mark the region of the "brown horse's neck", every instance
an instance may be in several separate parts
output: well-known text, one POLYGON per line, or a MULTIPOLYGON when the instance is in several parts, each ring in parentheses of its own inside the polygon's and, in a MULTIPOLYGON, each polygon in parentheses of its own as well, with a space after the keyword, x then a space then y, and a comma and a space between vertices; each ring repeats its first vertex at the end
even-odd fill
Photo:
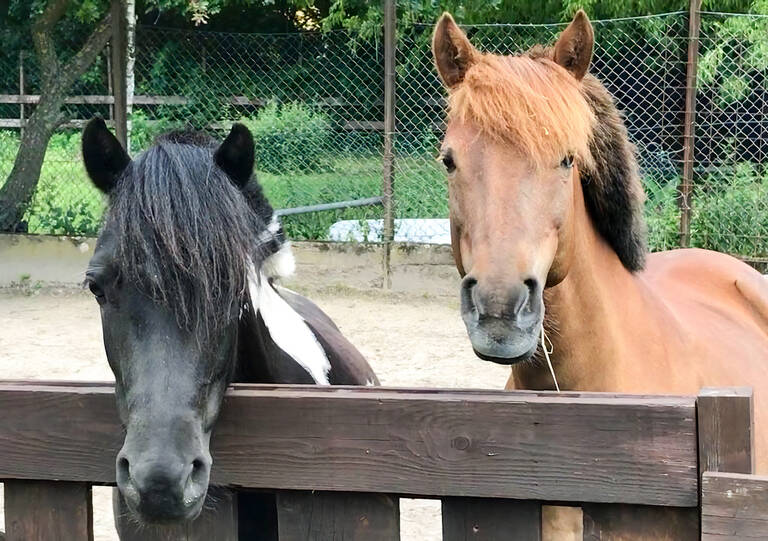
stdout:
MULTIPOLYGON (((597 232, 586 210, 581 185, 577 181, 574 191, 574 232, 573 259, 566 278, 559 284, 544 291, 547 316, 547 338, 553 343, 551 359, 561 390, 615 390, 618 368, 614 361, 622 356, 624 346, 622 327, 627 321, 626 307, 642 304, 647 294, 641 281, 625 268, 612 248, 597 232)), ((514 387, 522 389, 554 389, 552 378, 542 355, 538 362, 513 366, 514 387)))

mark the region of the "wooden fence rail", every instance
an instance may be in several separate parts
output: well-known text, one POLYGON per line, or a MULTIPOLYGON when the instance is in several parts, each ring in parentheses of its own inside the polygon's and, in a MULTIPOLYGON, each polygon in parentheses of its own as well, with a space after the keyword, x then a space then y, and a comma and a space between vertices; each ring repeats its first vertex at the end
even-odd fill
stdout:
MULTIPOLYGON (((747 456, 751 465, 751 449, 734 454, 734 439, 751 446, 751 392, 741 389, 705 390, 700 397, 622 395, 594 393, 553 393, 256 385, 236 385, 229 390, 210 445, 214 459, 211 484, 276 492, 279 539, 399 539, 398 496, 442 498, 444 539, 510 539, 540 539, 540 505, 549 501, 583 507, 586 539, 615 539, 652 526, 679 539, 699 539, 699 452, 708 468, 718 463, 706 453, 724 457, 747 456), (727 432, 701 421, 697 400, 729 426, 727 432)), ((0 381, 0 479, 6 482, 6 524, 9 540, 36 538, 89 539, 92 532, 90 485, 115 483, 114 460, 123 440, 111 384, 0 381)), ((238 517, 235 496, 197 520, 221 532, 220 539, 236 539, 238 517)), ((705 505, 711 495, 713 513, 724 505, 713 498, 724 489, 711 483, 704 486, 705 505)), ((173 538, 192 539, 209 529, 199 526, 173 538)))

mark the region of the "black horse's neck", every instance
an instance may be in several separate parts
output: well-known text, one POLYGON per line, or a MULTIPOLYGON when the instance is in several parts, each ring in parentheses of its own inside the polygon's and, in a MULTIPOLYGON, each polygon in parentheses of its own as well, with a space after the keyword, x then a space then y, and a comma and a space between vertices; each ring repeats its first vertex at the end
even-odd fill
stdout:
MULTIPOLYGON (((280 348, 271 337, 269 331, 257 309, 252 308, 253 304, 249 301, 248 309, 243 308, 243 314, 239 322, 238 330, 236 363, 233 382, 244 383, 284 383, 315 384, 315 380, 287 353, 280 348)), ((266 284, 262 287, 272 287, 266 284)))

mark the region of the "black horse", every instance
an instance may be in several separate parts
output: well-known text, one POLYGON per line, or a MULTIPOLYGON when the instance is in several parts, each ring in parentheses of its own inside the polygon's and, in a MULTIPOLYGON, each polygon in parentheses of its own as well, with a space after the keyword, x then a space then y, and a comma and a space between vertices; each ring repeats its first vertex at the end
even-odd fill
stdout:
POLYGON ((203 133, 175 132, 160 137, 153 146, 132 160, 100 118, 90 121, 83 132, 82 148, 85 167, 94 184, 110 197, 105 223, 86 273, 86 282, 100 306, 105 350, 115 377, 118 410, 127 433, 116 463, 116 482, 123 500, 139 523, 174 523, 192 520, 201 512, 208 489, 211 460, 208 442, 229 382, 377 385, 378 380, 362 355, 346 340, 328 316, 309 300, 277 285, 276 279, 292 271, 294 261, 281 227, 253 174, 254 144, 250 131, 236 123, 222 145, 203 133))

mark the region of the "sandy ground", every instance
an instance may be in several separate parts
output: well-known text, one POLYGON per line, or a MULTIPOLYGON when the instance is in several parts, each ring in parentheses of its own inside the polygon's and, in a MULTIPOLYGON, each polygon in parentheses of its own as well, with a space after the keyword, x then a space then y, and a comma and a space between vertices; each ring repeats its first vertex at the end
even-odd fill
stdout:
MULTIPOLYGON (((509 369, 480 361, 473 355, 458 313, 457 301, 452 298, 425 298, 369 292, 319 290, 307 293, 336 321, 342 331, 366 356, 384 385, 498 389, 504 387, 509 369)), ((112 376, 104 355, 97 304, 88 294, 75 290, 56 290, 38 291, 0 290, 0 379, 7 378, 90 380, 111 380, 112 376)), ((424 500, 401 500, 402 539, 410 541, 437 541, 441 539, 440 502, 424 500)), ((110 488, 94 487, 94 525, 96 541, 117 540, 112 521, 110 488)), ((0 490, 0 527, 4 524, 2 494, 0 490)))

